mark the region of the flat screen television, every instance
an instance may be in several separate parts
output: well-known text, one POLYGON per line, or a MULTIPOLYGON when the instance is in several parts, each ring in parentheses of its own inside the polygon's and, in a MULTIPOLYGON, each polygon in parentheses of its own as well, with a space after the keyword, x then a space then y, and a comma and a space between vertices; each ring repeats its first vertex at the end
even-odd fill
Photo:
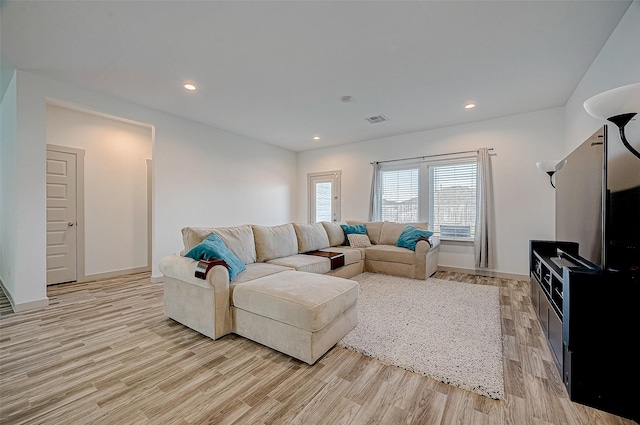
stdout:
POLYGON ((579 255, 590 262, 599 267, 603 267, 604 227, 603 203, 605 195, 606 177, 605 144, 607 140, 607 127, 603 126, 565 158, 565 165, 554 175, 556 189, 555 193, 556 201, 556 240, 561 241, 577 242, 579 246, 579 255))
MULTIPOLYGON (((609 134, 606 124, 580 145, 565 158, 566 164, 554 175, 556 188, 556 240, 575 242, 579 243, 579 255, 601 269, 615 271, 640 271, 640 160, 623 146, 616 131, 609 134)), ((634 146, 640 144, 640 133, 631 137, 628 130, 627 137, 634 146)))

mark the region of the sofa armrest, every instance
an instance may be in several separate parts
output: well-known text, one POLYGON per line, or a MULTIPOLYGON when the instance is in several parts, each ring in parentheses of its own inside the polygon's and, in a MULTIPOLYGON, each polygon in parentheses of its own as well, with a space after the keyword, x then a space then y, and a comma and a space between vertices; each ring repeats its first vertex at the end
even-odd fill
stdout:
POLYGON ((431 244, 426 240, 418 240, 416 244, 415 251, 416 255, 415 264, 415 277, 421 279, 425 279, 429 276, 426 275, 427 263, 427 255, 431 249, 431 244))
POLYGON ((158 266, 163 275, 178 279, 184 282, 200 286, 209 287, 213 288, 216 293, 226 292, 228 296, 229 288, 229 276, 227 268, 222 265, 217 265, 210 269, 205 279, 196 278, 195 274, 198 261, 194 260, 190 258, 176 255, 171 255, 162 259, 158 266))
POLYGON ((429 241, 422 239, 417 241, 415 251, 417 256, 423 258, 421 257, 426 257, 426 254, 430 251, 431 247, 431 245, 429 241))
POLYGON ((227 334, 231 331, 229 288, 229 276, 227 268, 221 265, 217 265, 210 269, 206 276, 206 280, 195 278, 195 271, 199 261, 176 255, 171 255, 162 259, 158 266, 165 277, 164 299, 165 309, 167 316, 208 336, 215 339, 227 334), (205 319, 208 315, 211 319, 205 319))

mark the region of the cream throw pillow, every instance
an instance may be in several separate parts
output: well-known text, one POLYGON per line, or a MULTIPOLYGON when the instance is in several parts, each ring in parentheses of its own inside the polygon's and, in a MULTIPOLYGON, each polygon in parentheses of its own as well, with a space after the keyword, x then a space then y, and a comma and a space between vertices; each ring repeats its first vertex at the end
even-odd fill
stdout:
POLYGON ((348 234, 347 237, 349 241, 350 246, 356 248, 364 248, 372 246, 372 245, 368 236, 367 235, 357 234, 348 234))

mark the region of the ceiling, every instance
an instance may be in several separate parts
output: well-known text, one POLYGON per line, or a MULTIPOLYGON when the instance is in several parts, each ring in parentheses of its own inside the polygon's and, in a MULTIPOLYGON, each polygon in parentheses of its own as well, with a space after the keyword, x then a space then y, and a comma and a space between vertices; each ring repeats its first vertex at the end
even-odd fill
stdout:
POLYGON ((1 8, 1 59, 14 67, 87 89, 296 151, 307 150, 563 106, 632 2, 626 1, 194 1, 3 1, 1 8), (194 81, 199 90, 190 93, 181 86, 186 81, 194 81), (383 114, 386 122, 370 124, 366 118, 383 114), (463 106, 472 100, 478 107, 466 111, 463 106), (352 96, 351 102, 342 102, 342 96, 352 96))

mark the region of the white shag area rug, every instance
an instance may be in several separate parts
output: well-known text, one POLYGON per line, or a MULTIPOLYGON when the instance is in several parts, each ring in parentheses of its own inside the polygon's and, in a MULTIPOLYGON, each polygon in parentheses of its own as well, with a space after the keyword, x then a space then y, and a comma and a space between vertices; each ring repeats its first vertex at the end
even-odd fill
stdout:
POLYGON ((500 320, 499 291, 497 287, 457 282, 430 278, 425 281, 365 272, 352 278, 360 283, 360 292, 358 300, 359 324, 339 342, 338 346, 355 351, 379 360, 451 385, 497 400, 504 398, 501 325, 500 320))

